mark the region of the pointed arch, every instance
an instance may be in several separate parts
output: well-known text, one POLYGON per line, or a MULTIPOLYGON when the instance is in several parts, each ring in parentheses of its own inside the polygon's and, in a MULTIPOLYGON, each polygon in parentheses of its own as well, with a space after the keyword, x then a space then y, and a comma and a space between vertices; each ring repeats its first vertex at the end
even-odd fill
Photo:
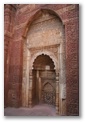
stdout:
POLYGON ((48 82, 44 84, 43 89, 43 90, 48 91, 53 91, 54 89, 52 85, 48 82))
POLYGON ((30 25, 31 25, 34 20, 35 22, 35 18, 36 19, 41 16, 41 15, 43 11, 47 11, 49 14, 54 15, 59 18, 60 22, 61 20, 62 26, 64 24, 61 18, 58 13, 51 9, 42 8, 40 9, 35 11, 35 13, 33 13, 33 14, 29 19, 25 27, 22 37, 26 38, 27 36, 28 30, 29 32, 30 25))
POLYGON ((37 53, 32 57, 30 64, 30 69, 33 69, 33 64, 35 60, 38 56, 43 54, 49 56, 52 60, 54 63, 54 67, 55 65, 54 69, 58 69, 58 60, 56 60, 56 58, 54 54, 52 52, 48 51, 42 51, 41 53, 41 51, 37 53))

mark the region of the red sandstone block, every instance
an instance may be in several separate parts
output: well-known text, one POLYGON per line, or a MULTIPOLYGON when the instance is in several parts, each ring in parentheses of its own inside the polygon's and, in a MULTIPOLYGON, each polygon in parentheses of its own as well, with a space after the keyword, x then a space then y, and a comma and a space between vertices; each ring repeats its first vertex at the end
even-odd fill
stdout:
MULTIPOLYGON (((76 104, 68 104, 67 107, 68 108, 67 111, 67 116, 78 116, 79 114, 78 104, 74 103, 76 104), (73 110, 73 108, 74 108, 74 109, 73 110)), ((70 102, 71 101, 67 102, 70 103, 70 102)))
POLYGON ((71 31, 78 30, 79 28, 79 21, 77 17, 77 19, 73 18, 75 19, 70 20, 65 23, 65 30, 66 32, 71 31))

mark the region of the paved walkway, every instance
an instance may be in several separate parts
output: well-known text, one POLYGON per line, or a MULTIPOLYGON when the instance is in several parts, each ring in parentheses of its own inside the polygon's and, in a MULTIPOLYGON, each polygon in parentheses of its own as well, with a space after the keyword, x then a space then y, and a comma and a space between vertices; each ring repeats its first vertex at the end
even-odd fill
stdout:
POLYGON ((45 105, 37 105, 32 108, 11 108, 9 107, 4 109, 4 115, 7 116, 56 116, 56 110, 54 106, 43 104, 45 105))

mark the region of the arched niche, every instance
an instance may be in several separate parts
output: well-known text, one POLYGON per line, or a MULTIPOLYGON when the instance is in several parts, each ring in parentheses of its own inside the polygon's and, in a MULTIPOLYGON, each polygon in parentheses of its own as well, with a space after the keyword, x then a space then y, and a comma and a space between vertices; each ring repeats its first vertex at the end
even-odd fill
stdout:
POLYGON ((50 10, 46 9, 42 9, 34 13, 28 21, 27 25, 26 26, 25 32, 23 35, 25 38, 24 44, 24 48, 23 57, 24 55, 23 62, 23 75, 22 92, 24 100, 22 102, 24 106, 28 106, 31 107, 32 105, 32 86, 33 82, 32 77, 33 64, 38 55, 43 55, 41 54, 47 55, 51 58, 54 63, 54 68, 57 76, 56 77, 56 89, 57 93, 56 94, 57 98, 56 103, 59 110, 58 110, 61 115, 62 113, 62 106, 63 100, 62 96, 63 92, 62 88, 63 84, 65 84, 66 81, 65 76, 65 44, 64 31, 64 27, 61 18, 54 12, 50 10), (58 73, 59 75, 59 76, 57 75, 58 73))
POLYGON ((50 104, 54 106, 56 105, 56 100, 53 98, 56 98, 56 75, 54 67, 55 67, 54 64, 53 60, 51 59, 49 55, 45 55, 43 54, 38 56, 37 56, 33 63, 33 67, 31 77, 32 75, 31 81, 32 79, 32 87, 31 85, 32 89, 32 105, 39 104, 50 104))
POLYGON ((51 15, 54 16, 59 19, 63 26, 64 24, 64 23, 59 14, 53 10, 51 9, 42 8, 37 10, 36 10, 28 20, 28 21, 25 27, 22 37, 27 38, 28 33, 30 29, 30 27, 34 21, 35 21, 40 17, 41 17, 43 13, 47 14, 46 13, 51 15))

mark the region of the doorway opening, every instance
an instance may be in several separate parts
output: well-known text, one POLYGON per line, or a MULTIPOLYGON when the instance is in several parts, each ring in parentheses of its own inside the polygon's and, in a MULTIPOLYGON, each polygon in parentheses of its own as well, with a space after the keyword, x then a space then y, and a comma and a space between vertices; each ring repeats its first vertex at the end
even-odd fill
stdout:
POLYGON ((55 107, 56 103, 56 74, 54 68, 54 66, 55 68, 54 63, 51 58, 47 55, 41 54, 43 55, 39 55, 35 60, 33 64, 32 76, 33 76, 32 91, 32 102, 34 105, 37 104, 45 104, 54 105, 55 107))

